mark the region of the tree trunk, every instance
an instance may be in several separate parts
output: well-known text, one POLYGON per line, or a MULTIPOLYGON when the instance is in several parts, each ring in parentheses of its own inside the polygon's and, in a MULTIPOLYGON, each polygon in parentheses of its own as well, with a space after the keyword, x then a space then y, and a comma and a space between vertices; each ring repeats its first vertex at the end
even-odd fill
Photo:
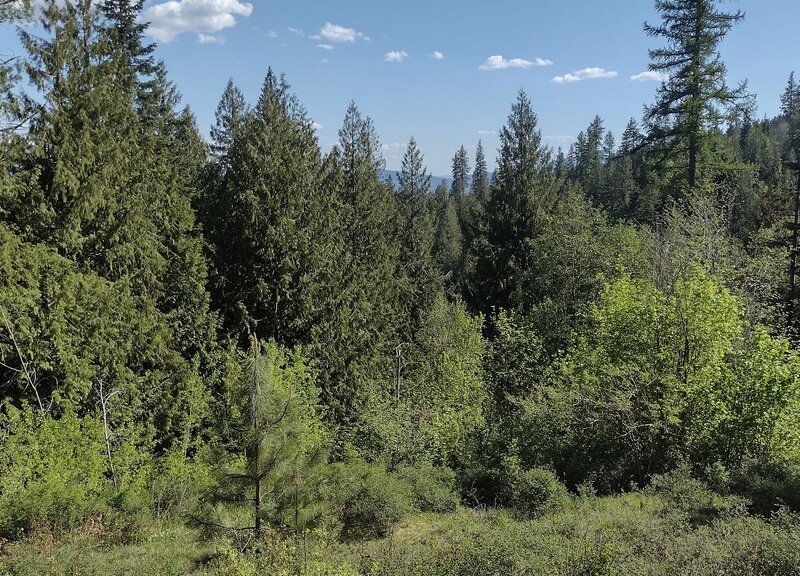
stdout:
POLYGON ((788 312, 788 326, 791 337, 796 338, 795 330, 797 290, 797 261, 799 246, 798 247, 800 220, 800 165, 791 167, 797 171, 797 181, 796 190, 794 196, 794 208, 790 254, 789 288, 787 312, 788 312))

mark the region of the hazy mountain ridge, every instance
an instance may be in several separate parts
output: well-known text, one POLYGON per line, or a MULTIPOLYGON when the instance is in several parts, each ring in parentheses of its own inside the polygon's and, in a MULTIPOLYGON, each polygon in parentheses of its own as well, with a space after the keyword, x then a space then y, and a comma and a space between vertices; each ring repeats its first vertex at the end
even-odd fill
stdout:
MULTIPOLYGON (((394 186, 397 189, 399 185, 398 182, 399 171, 393 170, 388 170, 384 169, 379 172, 380 178, 382 180, 391 179, 394 186)), ((435 176, 431 176, 431 180, 430 184, 431 192, 442 182, 449 188, 451 184, 451 179, 447 177, 435 176)))

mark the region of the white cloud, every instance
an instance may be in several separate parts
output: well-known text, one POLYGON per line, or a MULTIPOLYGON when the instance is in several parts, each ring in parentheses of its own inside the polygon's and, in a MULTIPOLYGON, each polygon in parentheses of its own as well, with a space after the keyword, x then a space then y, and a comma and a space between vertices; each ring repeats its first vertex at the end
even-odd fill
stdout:
POLYGON ((198 36, 198 44, 224 44, 225 40, 223 37, 217 36, 210 34, 199 33, 198 36))
POLYGON ((407 144, 395 142, 395 143, 386 144, 382 144, 381 147, 382 150, 402 150, 406 148, 407 144))
POLYGON ((288 31, 298 36, 304 37, 305 35, 304 31, 301 29, 290 27, 288 27, 288 31))
POLYGON ((334 47, 330 44, 317 44, 316 47, 326 50, 333 50, 334 47))
POLYGON ((317 39, 323 39, 328 42, 333 43, 354 43, 358 38, 362 38, 364 34, 355 30, 355 29, 326 22, 326 23, 320 30, 319 34, 311 38, 317 39))
POLYGON ((384 61, 392 63, 401 63, 410 56, 404 51, 389 51, 384 56, 384 61))
POLYGON ((272 38, 276 38, 279 36, 277 32, 273 30, 271 30, 266 33, 266 35, 267 37, 272 38))
POLYGON ((496 135, 497 133, 496 131, 492 130, 478 130, 478 134, 481 135, 496 135))
POLYGON ((648 70, 632 76, 631 75, 630 80, 642 82, 653 81, 661 82, 669 79, 669 75, 663 72, 655 71, 648 70))
POLYGON ((312 122, 312 128, 317 131, 321 130, 323 127, 322 125, 317 122, 313 121, 315 122, 312 122))
POLYGON ((234 0, 169 0, 149 7, 142 13, 142 20, 151 22, 146 32, 158 41, 170 42, 183 32, 195 32, 199 34, 212 34, 226 28, 235 26, 237 16, 248 17, 252 14, 253 7, 251 3, 234 0))
POLYGON ((433 53, 429 54, 430 57, 436 60, 444 60, 445 58, 444 54, 442 52, 438 51, 434 51, 433 53))
POLYGON ((325 64, 329 63, 327 58, 324 58, 320 60, 320 63, 325 64))
POLYGON ((575 140, 575 137, 570 135, 552 135, 550 136, 544 136, 545 141, 546 140, 558 142, 571 142, 575 140))
POLYGON ((519 58, 506 59, 500 55, 490 55, 486 61, 478 67, 483 70, 496 70, 512 68, 519 68, 526 69, 536 67, 549 66, 554 63, 547 59, 537 58, 530 60, 519 58))
POLYGON ((618 76, 617 72, 598 67, 588 67, 583 69, 566 74, 562 76, 555 76, 551 81, 557 84, 563 84, 581 81, 587 79, 610 78, 618 76))

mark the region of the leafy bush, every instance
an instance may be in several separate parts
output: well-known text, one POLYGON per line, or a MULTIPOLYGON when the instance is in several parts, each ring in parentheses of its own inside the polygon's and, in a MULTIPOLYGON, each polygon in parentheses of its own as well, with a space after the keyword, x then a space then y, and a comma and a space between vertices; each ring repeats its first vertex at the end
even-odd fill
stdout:
POLYGON ((408 483, 411 487, 415 505, 420 511, 444 513, 455 510, 460 501, 455 489, 456 481, 456 476, 452 469, 432 466, 429 463, 414 467, 403 467, 397 471, 398 477, 408 483))
POLYGON ((569 494, 566 488, 551 471, 539 468, 527 470, 521 470, 513 482, 511 489, 511 506, 514 510, 515 515, 520 518, 528 519, 536 517, 546 513, 551 513, 562 509, 570 500, 569 494))
POLYGON ((69 412, 59 419, 40 416, 27 406, 20 410, 9 407, 0 416, 0 537, 13 538, 40 524, 47 524, 55 530, 72 528, 90 516, 109 511, 102 496, 109 485, 105 477, 106 463, 101 425, 96 419, 78 417, 69 412))
POLYGON ((707 484, 693 475, 690 465, 684 462, 669 473, 652 476, 650 488, 662 498, 667 506, 665 512, 670 513, 677 513, 685 517, 693 524, 706 524, 724 512, 731 514, 744 513, 746 508, 744 500, 736 496, 723 497, 712 491, 707 484))
POLYGON ((395 475, 389 474, 382 465, 355 462, 334 465, 332 476, 332 499, 338 508, 341 525, 340 536, 344 539, 374 538, 386 535, 401 518, 413 510, 413 497, 410 485, 395 475))
POLYGON ((800 509, 800 468, 774 464, 767 464, 756 461, 748 461, 731 476, 732 491, 746 497, 752 502, 752 511, 767 517, 783 504, 796 511, 800 509))

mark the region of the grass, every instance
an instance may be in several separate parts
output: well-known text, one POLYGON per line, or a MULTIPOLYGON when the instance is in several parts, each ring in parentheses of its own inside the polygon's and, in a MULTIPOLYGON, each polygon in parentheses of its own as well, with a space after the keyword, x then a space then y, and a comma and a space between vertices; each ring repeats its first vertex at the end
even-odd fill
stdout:
POLYGON ((148 576, 186 574, 246 576, 252 574, 376 575, 433 576, 536 574, 575 576, 604 575, 715 575, 751 575, 800 576, 800 518, 785 511, 768 520, 748 515, 737 500, 718 497, 696 503, 703 511, 701 522, 690 505, 676 506, 671 498, 651 492, 640 492, 611 497, 575 499, 560 511, 520 523, 505 511, 461 509, 449 514, 418 514, 404 518, 385 539, 344 543, 328 538, 315 540, 302 558, 292 539, 272 543, 261 556, 239 554, 224 542, 202 542, 199 533, 180 524, 153 525, 143 530, 136 542, 128 544, 104 539, 102 535, 85 528, 56 538, 43 532, 0 547, 0 574, 26 575, 143 574, 148 576))

